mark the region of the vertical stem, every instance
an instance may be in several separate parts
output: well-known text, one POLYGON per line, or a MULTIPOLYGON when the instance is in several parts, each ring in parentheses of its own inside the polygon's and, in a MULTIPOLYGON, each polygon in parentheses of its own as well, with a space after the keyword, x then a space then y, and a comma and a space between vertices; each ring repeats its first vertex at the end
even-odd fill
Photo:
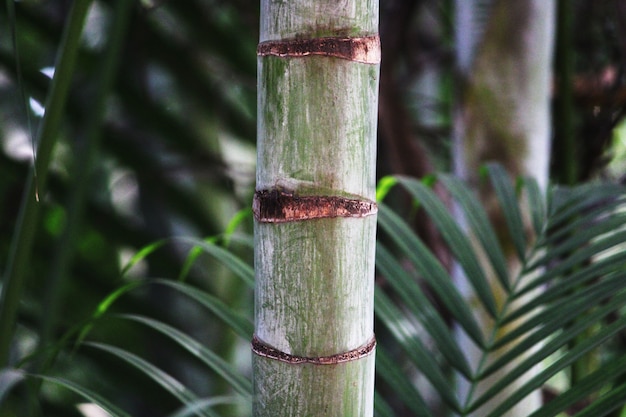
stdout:
POLYGON ((319 1, 299 0, 284 2, 261 0, 261 42, 258 49, 258 144, 257 189, 254 202, 255 224, 255 337, 253 341, 254 416, 372 416, 373 410, 374 347, 373 330, 373 284, 376 217, 375 190, 375 154, 380 47, 377 33, 378 17, 378 0, 319 1))
MULTIPOLYGON (((555 141, 554 164, 556 169, 555 176, 560 183, 573 186, 578 180, 578 165, 579 161, 573 123, 574 118, 573 93, 574 54, 573 45, 573 6, 571 1, 565 0, 559 0, 557 12, 557 47, 556 54, 557 90, 558 94, 555 103, 555 141)), ((574 385, 590 372, 591 363, 593 355, 589 354, 584 356, 572 364, 570 370, 570 385, 574 385)), ((570 349, 575 348, 587 335, 583 334, 572 341, 569 345, 570 349)))
POLYGON ((37 136, 38 149, 34 172, 29 176, 20 211, 5 273, 0 296, 0 369, 9 363, 9 354, 17 311, 26 277, 26 271, 30 263, 31 250, 39 216, 40 204, 37 197, 44 197, 49 164, 64 113, 65 105, 74 69, 84 22, 91 0, 76 0, 73 4, 58 54, 50 92, 45 107, 46 111, 37 136))
POLYGON ((578 158, 573 126, 574 111, 573 106, 573 69, 574 65, 573 46, 573 5, 571 0, 559 0, 557 10, 557 25, 555 62, 557 77, 557 98, 555 102, 555 120, 553 124, 555 131, 554 149, 552 153, 556 179, 561 183, 569 185, 575 184, 578 179, 578 158))
POLYGON ((44 307, 45 315, 42 320, 39 345, 44 348, 50 339, 59 312, 59 308, 62 298, 61 290, 64 277, 66 276, 74 254, 76 237, 82 220, 85 196, 92 176, 92 169, 98 153, 101 134, 100 128, 104 117, 107 99, 118 70, 123 43, 126 36, 133 3, 127 0, 117 0, 112 15, 110 31, 106 50, 101 59, 102 64, 99 71, 97 79, 98 84, 94 97, 93 104, 88 113, 83 139, 80 144, 85 146, 75 152, 75 164, 73 174, 73 185, 67 208, 69 221, 58 245, 50 272, 50 278, 46 283, 44 307))

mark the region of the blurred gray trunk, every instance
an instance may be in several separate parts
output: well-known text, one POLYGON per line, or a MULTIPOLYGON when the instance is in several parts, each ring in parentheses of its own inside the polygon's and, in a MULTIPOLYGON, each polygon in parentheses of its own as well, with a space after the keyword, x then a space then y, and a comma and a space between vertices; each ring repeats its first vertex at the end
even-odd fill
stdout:
MULTIPOLYGON (((454 163, 457 174, 479 186, 479 167, 489 161, 498 161, 514 176, 529 175, 535 177, 543 188, 547 186, 550 148, 550 77, 555 21, 555 0, 457 0, 457 54, 464 92, 455 115, 454 163)), ((527 416, 541 404, 540 392, 536 391, 508 412, 506 416, 527 416)), ((483 189, 481 195, 498 232, 504 222, 491 194, 483 189)), ((499 397, 477 410, 476 416, 487 415, 494 405, 530 378, 536 370, 532 369, 499 397)), ((511 278, 519 272, 519 265, 511 245, 506 244, 508 237, 503 233, 499 234, 504 247, 512 248, 507 254, 511 278)), ((479 363, 483 356, 460 334, 459 339, 470 356, 470 363, 479 363)), ((476 398, 508 370, 504 369, 501 374, 497 374, 473 388, 472 396, 476 398)), ((485 314, 477 313, 484 324, 486 334, 491 332, 492 325, 485 314)), ((466 398, 470 386, 464 380, 460 385, 461 397, 466 398)), ((462 276, 457 276, 459 284, 463 289, 468 287, 462 276)), ((473 295, 468 288, 465 295, 471 300, 473 295)), ((493 288, 497 295, 498 287, 493 279, 493 288)))

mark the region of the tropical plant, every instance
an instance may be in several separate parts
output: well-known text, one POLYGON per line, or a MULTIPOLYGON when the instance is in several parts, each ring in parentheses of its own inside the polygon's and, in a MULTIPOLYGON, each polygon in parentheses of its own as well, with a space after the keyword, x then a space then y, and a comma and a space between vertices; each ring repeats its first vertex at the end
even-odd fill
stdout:
MULTIPOLYGON (((380 207, 379 223, 389 243, 379 243, 377 250, 377 269, 393 289, 389 294, 377 291, 376 311, 382 322, 426 381, 429 389, 437 393, 447 409, 459 415, 503 416, 522 399, 538 388, 552 394, 554 377, 600 346, 605 346, 603 359, 590 374, 570 386, 559 386, 557 399, 544 405, 531 416, 554 416, 566 410, 579 410, 589 405, 579 416, 609 415, 624 405, 623 356, 615 346, 620 344, 625 330, 624 307, 624 189, 620 186, 600 184, 569 188, 552 188, 545 199, 534 180, 524 178, 515 189, 499 166, 490 166, 486 176, 491 182, 507 226, 507 231, 522 266, 520 273, 513 275, 507 268, 504 248, 479 201, 458 179, 445 175, 437 177, 461 208, 457 215, 466 219, 470 232, 465 235, 455 218, 424 182, 402 177, 390 180, 406 188, 440 230, 471 286, 472 298, 466 301, 448 274, 401 219, 386 207, 380 207), (451 315, 454 324, 482 352, 479 363, 469 363, 467 353, 460 350, 442 311, 451 315), (467 380, 470 387, 468 398, 462 400, 451 394, 450 370, 467 380), (490 389, 479 395, 474 395, 479 384, 511 364, 516 364, 490 384, 490 389), (493 330, 486 338, 476 316, 477 309, 493 320, 493 330), (510 393, 508 387, 529 371, 538 368, 537 374, 510 393), (430 299, 415 283, 417 278, 425 281, 436 296, 430 299), (498 276, 499 288, 492 287, 487 278, 489 271, 498 276), (497 398, 491 412, 481 414, 481 407, 497 398), (530 217, 527 224, 522 215, 527 204, 530 217), (403 268, 398 256, 409 261, 409 266, 403 268), (543 290, 534 297, 524 297, 539 288, 543 290), (394 299, 402 300, 403 308, 395 306, 394 299), (499 399, 500 392, 509 394, 499 399), (442 302, 440 308, 433 300, 442 302)), ((378 360, 381 378, 396 377, 393 381, 403 401, 415 415, 436 415, 414 399, 420 396, 407 379, 381 345, 378 360)))
MULTIPOLYGON (((377 416, 395 416, 396 400, 417 416, 442 415, 433 408, 433 403, 462 416, 478 409, 532 367, 543 364, 542 371, 500 403, 489 416, 506 416, 507 410, 533 390, 540 388, 557 395, 532 416, 555 416, 566 410, 581 410, 576 416, 609 416, 624 405, 626 362, 619 352, 626 324, 624 305, 626 298, 623 240, 626 233, 626 194, 621 186, 602 184, 550 189, 546 200, 533 180, 527 178, 515 185, 499 167, 491 165, 485 175, 494 187, 524 271, 517 277, 509 277, 500 245, 484 209, 466 185, 451 176, 441 175, 427 183, 404 177, 388 177, 382 182, 377 196, 382 199, 394 184, 406 188, 438 227, 467 275, 476 297, 472 304, 465 301, 445 270, 400 217, 381 203, 378 221, 383 235, 377 246, 377 268, 380 276, 374 305, 380 329, 377 376, 394 388, 394 393, 377 393, 375 404, 377 416), (462 404, 454 393, 454 373, 476 384, 522 355, 526 359, 495 383, 491 390, 462 404), (579 359, 599 348, 605 353, 594 371, 570 387, 551 384, 579 359), (472 231, 466 235, 429 186, 433 180, 440 181, 457 201, 472 231), (485 353, 480 364, 470 364, 456 343, 443 311, 452 315, 455 324, 485 353), (479 261, 485 256, 499 277, 504 299, 496 299, 479 261), (472 311, 476 308, 484 309, 495 322, 493 335, 485 339, 472 311), (512 301, 539 287, 546 287, 541 295, 509 310, 512 301), (427 281, 444 308, 438 308, 420 282, 427 281), (532 208, 529 228, 519 214, 524 203, 532 208), (577 344, 570 343, 583 333, 586 337, 577 344), (482 250, 476 250, 471 240, 478 241, 482 250), (410 369, 420 370, 417 384, 414 373, 410 369)), ((67 334, 47 355, 53 355, 56 365, 37 375, 27 371, 33 358, 25 358, 20 364, 2 371, 4 405, 11 403, 10 389, 24 379, 44 379, 46 386, 57 384, 74 391, 107 410, 113 416, 124 416, 123 405, 102 398, 112 395, 113 387, 90 388, 85 381, 75 382, 68 372, 68 355, 80 363, 95 352, 106 353, 134 367, 183 403, 177 415, 217 415, 210 407, 226 402, 251 402, 251 383, 246 377, 197 340, 160 319, 133 311, 112 313, 114 304, 147 286, 163 286, 194 300, 221 320, 247 343, 252 336, 252 321, 235 308, 189 284, 177 280, 157 279, 150 281, 131 281, 101 302, 92 319, 67 334), (231 387, 233 395, 202 398, 194 393, 194 386, 182 384, 137 354, 98 335, 98 328, 120 322, 131 328, 148 327, 182 347, 192 358, 213 371, 231 387)), ((223 248, 225 243, 250 245, 250 240, 235 233, 204 242, 189 239, 187 243, 217 258, 250 287, 254 276, 251 266, 223 248)), ((156 244, 137 255, 129 267, 155 251, 160 247, 156 244)))
MULTIPOLYGON (((0 261, 6 275, 8 262, 20 262, 24 274, 10 292, 3 275, 3 327, 10 335, 0 341, 10 348, 7 362, 0 370, 0 416, 95 416, 98 405, 114 416, 251 415, 252 396, 250 341, 254 334, 252 300, 254 280, 251 204, 254 173, 246 163, 254 152, 254 52, 259 12, 244 1, 133 2, 128 33, 123 18, 131 2, 94 0, 87 14, 87 34, 67 30, 81 20, 78 8, 68 20, 71 3, 28 0, 0 6, 0 31, 16 24, 16 49, 8 36, 0 36, 0 128, 3 151, 0 155, 0 261), (34 233, 32 249, 18 258, 8 252, 22 195, 39 200, 34 218, 22 223, 34 233), (33 130, 55 130, 56 147, 49 161, 42 141, 35 171, 17 144, 28 128, 27 113, 31 113, 33 130), (66 42, 80 45, 76 66, 56 65, 53 81, 48 76, 64 32, 74 33, 66 42), (38 103, 47 102, 45 118, 63 117, 58 129, 34 115, 38 103), (60 105, 64 89, 50 87, 61 80, 73 82, 65 107, 60 105), (40 175, 38 193, 23 187, 28 173, 40 175), (123 53, 115 54, 115 42, 122 42, 123 53), (111 57, 119 57, 118 75, 111 57), (121 200, 120 190, 132 196, 121 200)), ((480 201, 463 182, 443 174, 420 181, 405 177, 386 178, 379 185, 379 231, 375 296, 377 347, 375 414, 381 416, 479 414, 487 402, 496 400, 494 415, 502 415, 529 390, 541 389, 547 403, 534 415, 624 415, 624 227, 624 190, 622 186, 599 183, 540 191, 532 179, 513 182, 499 169, 491 166, 485 175, 493 182, 504 213, 504 228, 490 224, 480 201), (468 277, 476 297, 463 301, 452 279, 411 227, 416 212, 443 234, 444 242, 468 277), (466 379, 472 387, 521 358, 525 361, 493 384, 491 391, 461 399, 455 395, 458 379, 466 379), (503 267, 501 234, 508 231, 523 268, 519 276, 503 267), (485 363, 469 363, 451 335, 466 334, 481 350, 485 363), (510 381, 532 364, 541 362, 543 370, 525 385, 510 392, 510 381), (386 193, 393 184, 412 193, 412 212, 403 214, 395 196, 386 193), (472 317, 477 310, 492 318, 497 332, 485 338, 472 317), (452 215, 431 190, 433 184, 449 192, 457 203, 452 215), (482 277, 492 270, 502 283, 491 289, 482 277), (542 295, 514 304, 540 286, 542 295), (569 374, 582 363, 586 372, 569 374), (467 233, 456 221, 464 216, 467 233)), ((409 80, 412 62, 408 59, 389 69, 402 80, 409 80)), ((422 11, 442 10, 442 20, 452 2, 422 2, 422 11)), ((387 27, 413 37, 415 33, 383 14, 387 27)), ((411 26, 424 21, 400 10, 402 21, 411 26)), ((411 152, 399 152, 404 161, 413 161, 411 152)), ((439 138, 449 135, 444 128, 435 132, 439 138)), ((418 45, 399 38, 398 45, 418 45)))

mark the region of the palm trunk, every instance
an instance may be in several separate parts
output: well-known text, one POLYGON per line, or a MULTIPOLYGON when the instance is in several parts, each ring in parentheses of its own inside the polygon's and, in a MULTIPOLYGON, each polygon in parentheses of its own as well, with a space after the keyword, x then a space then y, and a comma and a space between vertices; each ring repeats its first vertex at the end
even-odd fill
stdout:
MULTIPOLYGON (((484 37, 477 44, 474 57, 461 56, 466 67, 471 62, 467 76, 462 108, 457 115, 454 156, 457 173, 478 185, 479 167, 490 161, 496 161, 505 166, 512 176, 530 175, 534 177, 543 188, 547 187, 550 146, 550 71, 554 30, 555 0, 477 0, 486 8, 477 11, 485 24, 484 31, 475 30, 484 37)), ((510 249, 506 253, 510 277, 516 276, 520 268, 510 237, 504 231, 504 220, 492 194, 484 191, 482 198, 497 229, 504 247, 510 249)), ((507 416, 526 416, 541 405, 541 394, 537 390, 508 412, 507 416)), ((472 388, 474 396, 478 396, 509 371, 504 370, 472 388)), ((459 342, 470 357, 469 363, 480 363, 482 354, 460 336, 459 342)), ((508 394, 504 392, 503 396, 480 408, 475 415, 486 415, 508 394)), ((508 388, 511 392, 532 377, 536 370, 532 369, 508 388)), ((487 335, 493 327, 487 315, 480 315, 487 335)), ((497 294, 498 288, 494 276, 492 287, 497 294)), ((463 277, 457 277, 462 284, 463 277)), ((460 384, 462 391, 467 388, 460 384)))
POLYGON ((254 416, 371 416, 373 412, 374 351, 373 322, 374 256, 376 223, 375 176, 376 113, 380 52, 377 30, 378 0, 319 1, 295 0, 280 2, 261 0, 261 37, 258 49, 258 150, 257 189, 254 200, 256 289, 255 296, 255 336, 253 342, 254 416))

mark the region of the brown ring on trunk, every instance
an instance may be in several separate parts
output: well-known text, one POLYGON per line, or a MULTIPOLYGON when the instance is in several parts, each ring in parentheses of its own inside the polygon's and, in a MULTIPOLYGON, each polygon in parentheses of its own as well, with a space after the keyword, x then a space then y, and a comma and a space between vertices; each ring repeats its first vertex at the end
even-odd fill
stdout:
POLYGON ((272 223, 291 222, 311 219, 345 217, 352 217, 361 218, 377 213, 378 209, 375 202, 368 200, 353 199, 336 196, 299 196, 274 189, 256 191, 253 200, 253 210, 254 216, 258 222, 272 223))
POLYGON ((257 56, 302 57, 312 55, 330 56, 356 62, 371 64, 379 64, 381 59, 381 54, 380 39, 378 35, 363 37, 327 37, 308 39, 292 39, 276 41, 265 41, 260 43, 257 48, 257 56))
POLYGON ((342 363, 357 360, 367 356, 373 352, 376 345, 376 341, 374 337, 366 344, 350 351, 328 356, 314 357, 307 357, 297 356, 286 353, 267 345, 255 335, 252 340, 252 351, 257 355, 292 364, 298 364, 309 363, 319 365, 325 365, 342 363))

